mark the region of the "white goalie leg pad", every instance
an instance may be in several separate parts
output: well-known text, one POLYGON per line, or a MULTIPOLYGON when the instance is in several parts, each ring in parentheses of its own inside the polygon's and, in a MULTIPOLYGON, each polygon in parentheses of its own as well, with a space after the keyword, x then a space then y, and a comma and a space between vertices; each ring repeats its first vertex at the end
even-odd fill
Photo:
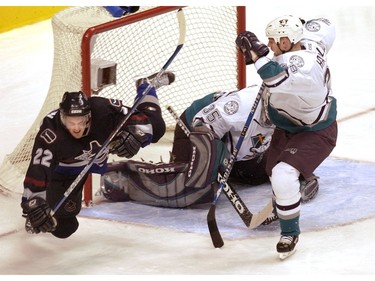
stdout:
POLYGON ((280 218, 284 218, 286 219, 290 218, 295 217, 296 214, 299 214, 300 208, 300 203, 301 195, 299 190, 300 186, 299 177, 300 174, 299 171, 290 165, 284 162, 279 162, 272 170, 272 175, 270 178, 272 184, 272 188, 275 195, 277 211, 280 218))

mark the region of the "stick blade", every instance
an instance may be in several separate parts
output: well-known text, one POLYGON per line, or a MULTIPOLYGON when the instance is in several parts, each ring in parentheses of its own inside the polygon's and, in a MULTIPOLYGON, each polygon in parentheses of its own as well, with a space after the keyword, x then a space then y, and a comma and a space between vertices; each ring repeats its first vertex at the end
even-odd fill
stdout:
POLYGON ((273 210, 273 203, 271 199, 268 203, 262 210, 255 214, 253 214, 249 227, 251 229, 258 227, 259 225, 263 223, 272 212, 273 210))
POLYGON ((215 215, 216 205, 214 204, 212 204, 207 215, 207 222, 212 242, 215 248, 221 248, 224 244, 224 242, 219 231, 217 224, 215 215))

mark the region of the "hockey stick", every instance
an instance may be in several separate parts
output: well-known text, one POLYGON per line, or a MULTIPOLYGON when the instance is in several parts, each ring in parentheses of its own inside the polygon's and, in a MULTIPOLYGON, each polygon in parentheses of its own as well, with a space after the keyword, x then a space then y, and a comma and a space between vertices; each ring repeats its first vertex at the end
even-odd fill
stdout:
MULTIPOLYGON (((251 229, 256 227, 260 225, 269 215, 272 211, 273 207, 272 200, 261 210, 258 213, 254 214, 248 209, 246 205, 240 197, 233 187, 231 187, 226 181, 223 189, 226 195, 230 202, 237 212, 243 221, 245 225, 251 229)), ((166 106, 167 109, 175 119, 177 123, 187 136, 191 135, 188 127, 183 122, 180 118, 172 108, 171 106, 166 106)), ((220 242, 216 242, 222 240, 221 238, 215 238, 215 243, 215 244, 220 245, 220 242)), ((222 182, 222 176, 219 172, 218 177, 218 182, 222 182)), ((260 91, 259 91, 258 95, 262 93, 264 87, 261 87, 260 91)), ((217 228, 216 232, 219 233, 216 222, 214 222, 217 228)), ((219 237, 221 237, 220 235, 214 234, 219 237)), ((215 215, 214 218, 215 221, 215 215)))
MULTIPOLYGON (((148 93, 151 89, 153 85, 148 84, 147 88, 143 91, 141 95, 135 102, 132 107, 123 119, 122 121, 103 144, 101 148, 89 162, 76 178, 65 192, 63 197, 53 210, 51 214, 53 216, 60 207, 75 188, 78 184, 85 176, 94 163, 98 156, 102 154, 108 147, 110 143, 114 138, 126 122, 134 112, 143 99, 148 93)), ((179 9, 177 13, 178 22, 179 26, 179 38, 177 47, 172 55, 158 73, 154 79, 158 79, 165 71, 171 63, 182 48, 185 41, 186 29, 185 17, 182 9, 179 9)))
POLYGON ((225 193, 230 201, 242 218, 245 218, 244 222, 247 226, 254 227, 265 221, 261 221, 262 217, 265 216, 265 220, 272 210, 272 201, 265 207, 264 212, 265 213, 261 212, 257 218, 253 220, 253 215, 250 211, 246 212, 245 206, 242 200, 238 200, 239 198, 238 194, 226 183, 228 179, 239 150, 245 137, 247 131, 249 127, 262 95, 265 86, 266 85, 262 84, 255 99, 254 103, 251 109, 236 145, 231 155, 230 159, 223 176, 220 180, 220 183, 214 199, 210 207, 209 211, 207 215, 207 222, 210 234, 214 247, 217 248, 223 247, 224 243, 217 225, 215 213, 217 203, 223 189, 225 193), (268 213, 268 211, 271 206, 271 209, 268 213), (253 221, 253 224, 250 223, 253 221), (241 215, 243 213, 243 217, 241 215))

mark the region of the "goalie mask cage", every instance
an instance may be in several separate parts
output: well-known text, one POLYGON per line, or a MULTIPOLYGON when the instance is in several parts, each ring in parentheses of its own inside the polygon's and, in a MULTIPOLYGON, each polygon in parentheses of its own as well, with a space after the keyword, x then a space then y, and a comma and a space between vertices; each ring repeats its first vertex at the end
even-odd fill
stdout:
MULTIPOLYGON (((33 142, 42 118, 51 111, 57 108, 65 91, 75 91, 82 89, 86 94, 121 99, 125 105, 132 106, 136 93, 135 82, 137 78, 144 77, 159 71, 178 45, 179 29, 176 14, 179 7, 141 7, 137 12, 115 19, 102 7, 72 7, 55 14, 52 19, 54 42, 54 57, 51 81, 49 91, 42 107, 32 126, 11 154, 6 155, 0 170, 0 185, 11 191, 23 193, 23 180, 30 161, 33 142)), ((175 83, 157 90, 167 129, 173 130, 176 122, 164 107, 169 104, 178 112, 182 112, 194 100, 214 91, 242 88, 246 85, 244 57, 236 49, 235 40, 238 33, 245 30, 245 7, 225 6, 203 7, 183 6, 186 22, 186 39, 182 49, 169 68, 176 76, 175 83)), ((85 188, 85 202, 91 201, 91 176, 85 188)))

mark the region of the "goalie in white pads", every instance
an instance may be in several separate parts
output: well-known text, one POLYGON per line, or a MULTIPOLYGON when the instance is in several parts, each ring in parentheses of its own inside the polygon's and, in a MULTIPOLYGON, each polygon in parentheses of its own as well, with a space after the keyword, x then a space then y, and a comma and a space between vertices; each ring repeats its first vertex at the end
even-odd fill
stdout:
POLYGON ((276 127, 269 150, 266 170, 269 175, 276 200, 276 208, 279 219, 281 231, 281 237, 276 247, 281 259, 285 258, 294 253, 301 232, 299 225, 301 194, 299 190, 299 180, 300 175, 307 179, 314 176, 313 172, 329 155, 335 146, 337 137, 336 108, 336 100, 332 95, 330 81, 331 76, 327 62, 327 53, 330 49, 335 38, 335 29, 328 19, 315 19, 305 23, 295 16, 282 16, 271 21, 266 28, 266 35, 268 39, 268 47, 275 53, 272 61, 262 54, 261 50, 267 46, 260 42, 254 33, 246 31, 238 35, 236 43, 244 54, 248 64, 254 64, 257 71, 267 87, 269 93, 266 97, 268 117, 276 127))

